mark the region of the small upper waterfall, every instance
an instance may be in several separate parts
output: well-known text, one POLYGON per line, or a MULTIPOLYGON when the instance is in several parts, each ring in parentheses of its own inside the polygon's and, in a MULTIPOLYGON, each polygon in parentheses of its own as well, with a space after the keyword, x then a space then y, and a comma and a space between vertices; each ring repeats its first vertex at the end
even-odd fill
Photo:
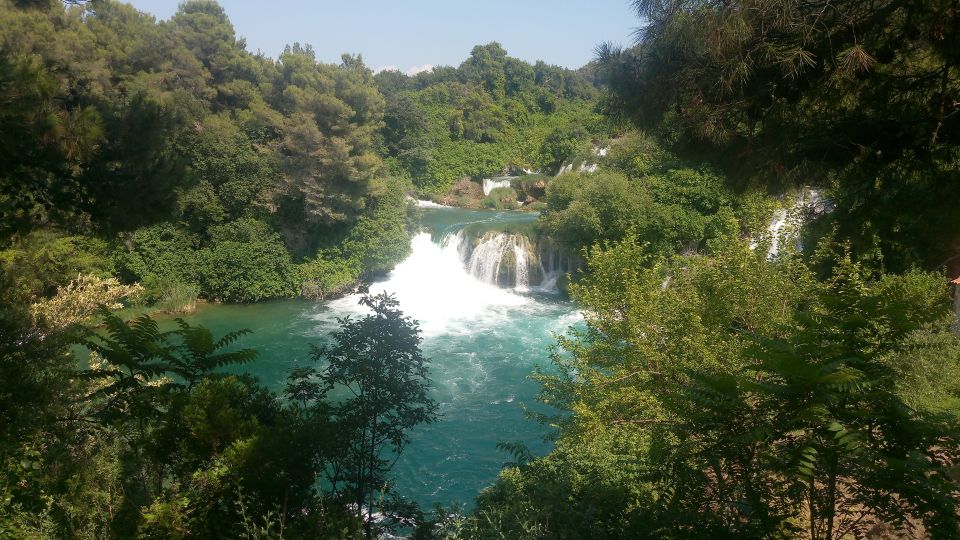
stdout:
MULTIPOLYGON (((802 250, 800 229, 809 219, 833 210, 830 202, 822 196, 820 192, 811 188, 802 188, 788 207, 777 209, 773 214, 764 236, 770 240, 767 256, 772 259, 779 255, 785 242, 793 241, 795 247, 798 251, 802 250)), ((751 243, 751 250, 759 246, 759 240, 755 239, 751 243)))
POLYGON ((483 183, 482 183, 484 195, 488 196, 492 190, 504 187, 511 188, 511 182, 517 177, 494 177, 483 179, 483 183))

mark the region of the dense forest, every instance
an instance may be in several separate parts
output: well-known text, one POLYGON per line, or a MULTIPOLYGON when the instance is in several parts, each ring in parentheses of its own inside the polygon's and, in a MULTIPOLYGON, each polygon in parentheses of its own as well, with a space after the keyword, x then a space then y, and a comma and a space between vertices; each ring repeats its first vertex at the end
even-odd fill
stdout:
POLYGON ((960 536, 960 338, 949 282, 960 275, 960 232, 951 218, 960 201, 960 12, 954 1, 636 0, 638 39, 631 47, 598 46, 595 60, 577 71, 513 58, 497 43, 476 46, 459 67, 440 67, 414 76, 368 69, 359 55, 345 55, 337 66, 318 62, 310 45, 291 44, 275 59, 249 52, 216 2, 190 0, 165 22, 115 1, 0 3, 0 538, 357 538, 400 533, 414 538, 955 538, 960 536), (543 408, 530 408, 530 422, 544 425, 554 446, 545 456, 508 441, 500 445, 510 456, 499 476, 468 508, 419 508, 390 487, 391 466, 410 441, 410 429, 438 420, 420 329, 393 296, 360 292, 369 315, 338 320, 338 328, 276 392, 242 370, 259 354, 242 344, 246 329, 219 335, 181 320, 157 320, 190 311, 199 302, 254 302, 277 298, 327 299, 348 293, 406 259, 421 216, 411 197, 460 206, 539 210, 536 231, 582 263, 563 283, 585 323, 557 337, 550 363, 535 370, 543 408), (485 198, 479 180, 500 175, 518 178, 485 198))
POLYGON ((410 77, 396 71, 382 71, 374 78, 386 100, 384 150, 391 172, 411 179, 418 191, 426 195, 445 193, 458 180, 465 177, 479 177, 500 171, 541 171, 549 174, 556 173, 562 163, 578 152, 582 153, 593 137, 599 137, 606 131, 603 118, 593 111, 592 103, 598 91, 591 81, 589 68, 573 71, 537 62, 535 66, 512 57, 497 43, 474 47, 468 59, 458 68, 441 67, 410 77))

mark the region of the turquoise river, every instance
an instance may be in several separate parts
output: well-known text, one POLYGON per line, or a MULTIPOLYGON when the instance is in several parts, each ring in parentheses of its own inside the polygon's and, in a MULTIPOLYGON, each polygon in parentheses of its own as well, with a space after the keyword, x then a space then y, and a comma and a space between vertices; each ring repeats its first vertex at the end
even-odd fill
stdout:
MULTIPOLYGON (((554 280, 545 278, 543 287, 503 287, 484 280, 483 268, 499 265, 496 250, 475 250, 472 261, 461 247, 466 231, 481 228, 487 232, 524 230, 531 227, 537 216, 531 213, 480 211, 430 207, 422 209, 424 231, 412 239, 412 254, 385 277, 371 285, 371 292, 387 291, 396 295, 404 312, 419 321, 423 334, 423 351, 430 360, 432 395, 440 405, 440 421, 414 429, 411 442, 393 470, 397 491, 428 510, 435 503, 470 506, 476 494, 493 482, 507 457, 495 447, 498 442, 524 442, 538 455, 549 450, 544 428, 526 416, 525 409, 543 410, 535 400, 539 385, 529 378, 535 365, 549 367, 549 350, 555 335, 580 322, 579 313, 549 285, 554 280), (491 261, 476 260, 478 256, 492 257, 491 261)), ((309 362, 310 343, 321 343, 337 323, 337 317, 363 314, 354 295, 328 302, 280 301, 247 305, 207 305, 185 319, 190 323, 204 325, 218 334, 243 327, 252 331, 240 344, 260 351, 257 362, 241 367, 273 389, 282 389, 288 371, 309 362)))

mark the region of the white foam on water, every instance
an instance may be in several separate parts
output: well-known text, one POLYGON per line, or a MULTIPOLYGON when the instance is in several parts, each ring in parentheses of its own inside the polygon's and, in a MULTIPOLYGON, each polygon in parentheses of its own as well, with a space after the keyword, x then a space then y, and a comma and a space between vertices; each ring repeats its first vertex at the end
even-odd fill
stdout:
MULTIPOLYGON (((506 323, 517 315, 510 311, 534 305, 533 299, 476 279, 465 269, 459 253, 459 243, 463 241, 461 235, 449 235, 442 244, 433 243, 429 233, 420 233, 413 238, 411 255, 391 271, 385 280, 374 283, 370 288, 372 295, 385 291, 396 296, 404 313, 419 321, 425 337, 447 334, 473 333, 483 328, 506 323)), ((327 304, 335 313, 362 313, 366 310, 358 305, 359 295, 351 295, 327 304)))
POLYGON ((432 201, 426 200, 416 200, 417 206, 423 208, 455 208, 455 207, 447 205, 436 203, 432 201))

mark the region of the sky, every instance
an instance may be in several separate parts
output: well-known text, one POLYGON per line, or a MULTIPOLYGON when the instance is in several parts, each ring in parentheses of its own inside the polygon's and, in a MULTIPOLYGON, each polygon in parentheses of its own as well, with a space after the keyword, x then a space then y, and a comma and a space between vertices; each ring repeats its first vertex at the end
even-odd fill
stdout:
MULTIPOLYGON (((538 60, 570 68, 580 67, 592 59, 595 47, 605 41, 628 46, 639 22, 627 0, 496 0, 475 1, 455 0, 342 0, 335 2, 320 0, 274 0, 270 1, 220 0, 238 35, 246 39, 248 50, 276 58, 286 44, 298 42, 312 45, 320 61, 339 63, 342 53, 362 53, 366 65, 374 69, 397 69, 411 74, 438 65, 457 66, 466 58, 474 45, 499 41, 512 56, 531 62, 538 60)), ((138 9, 165 20, 174 14, 181 0, 127 0, 138 9)))

